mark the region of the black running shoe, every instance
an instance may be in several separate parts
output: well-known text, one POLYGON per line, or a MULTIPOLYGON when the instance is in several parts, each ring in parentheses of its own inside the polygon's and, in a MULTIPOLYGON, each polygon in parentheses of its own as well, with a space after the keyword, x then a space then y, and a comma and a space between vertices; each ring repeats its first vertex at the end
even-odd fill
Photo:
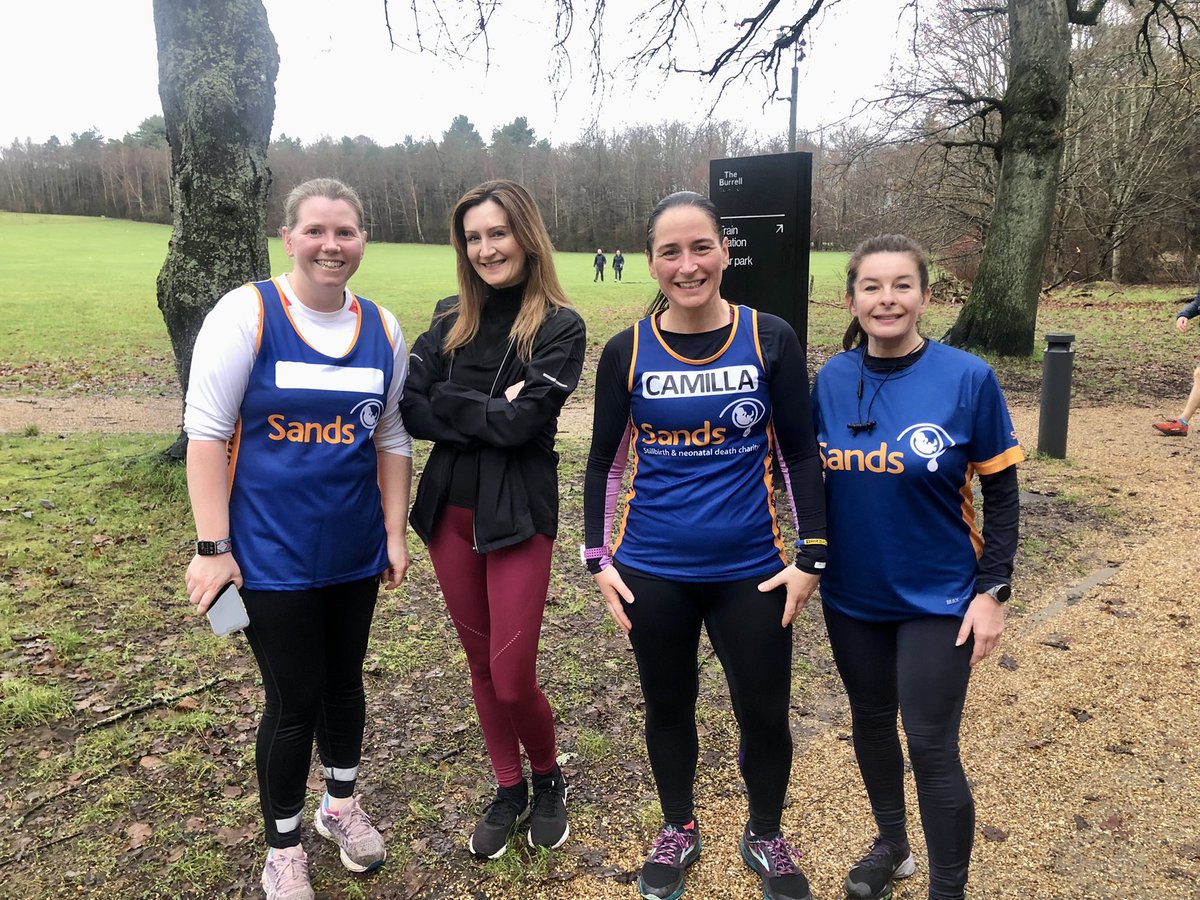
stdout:
POLYGON ((701 841, 695 820, 683 829, 666 824, 655 841, 648 858, 642 867, 638 883, 639 896, 645 900, 678 900, 684 892, 685 870, 698 859, 701 851, 701 841))
POLYGON ((740 843, 741 856, 746 865, 762 879, 764 900, 813 900, 807 879, 792 858, 793 849, 788 845, 781 832, 777 832, 773 837, 755 837, 747 825, 740 843))
POLYGON ((915 872, 916 865, 907 843, 900 844, 881 837, 876 837, 870 851, 851 868, 844 886, 846 896, 852 900, 889 900, 893 893, 892 886, 893 880, 907 878, 915 872))
POLYGON ((558 848, 566 841, 570 831, 567 819, 566 799, 568 791, 568 785, 560 769, 556 767, 555 771, 548 775, 532 774, 533 795, 532 813, 528 835, 528 842, 531 847, 558 848))
POLYGON ((507 792, 502 788, 497 791, 495 799, 488 806, 483 817, 479 820, 468 844, 470 852, 477 856, 490 859, 498 859, 506 853, 508 839, 528 817, 530 812, 528 801, 522 803, 515 799, 512 791, 507 792))

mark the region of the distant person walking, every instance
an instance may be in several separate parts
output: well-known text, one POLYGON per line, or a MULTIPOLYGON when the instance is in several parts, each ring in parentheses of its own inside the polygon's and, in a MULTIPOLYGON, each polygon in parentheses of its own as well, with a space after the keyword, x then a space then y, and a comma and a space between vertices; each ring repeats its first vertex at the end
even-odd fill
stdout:
POLYGON ((528 818, 528 844, 555 849, 568 839, 567 784, 558 764, 553 712, 537 681, 537 655, 558 520, 557 455, 554 450, 558 413, 579 382, 585 347, 585 323, 567 300, 555 270, 552 245, 537 204, 523 187, 509 180, 487 181, 463 195, 452 214, 451 237, 456 254, 459 293, 437 303, 431 326, 413 345, 410 375, 401 405, 411 435, 434 442, 411 513, 413 528, 427 545, 447 608, 467 657, 474 701, 498 788, 467 844, 473 855, 496 860, 506 852, 508 839, 528 818), (522 746, 532 769, 532 795, 522 769, 522 746))
MULTIPOLYGON (((1200 366, 1196 366, 1193 373, 1193 385, 1181 412, 1176 418, 1156 423, 1152 426, 1163 436, 1187 437, 1190 420, 1200 407, 1200 366)), ((1191 324, 1191 320, 1200 314, 1200 291, 1197 296, 1176 314, 1175 327, 1181 333, 1187 332, 1191 324)))
POLYGON ((599 281, 604 282, 604 271, 607 260, 602 249, 598 248, 594 260, 594 267, 595 271, 594 282, 599 281))
POLYGON ((647 227, 647 256, 659 290, 647 317, 613 337, 604 348, 597 370, 593 435, 584 484, 585 558, 615 623, 630 637, 645 703, 645 737, 664 822, 639 875, 639 896, 674 900, 683 894, 686 869, 700 857, 701 837, 693 802, 699 743, 695 717, 698 692, 697 655, 701 629, 706 630, 725 672, 740 735, 739 761, 748 796, 748 817, 740 841, 741 858, 760 880, 765 900, 812 900, 808 884, 781 829, 793 747, 789 721, 793 621, 816 587, 827 553, 820 462, 809 409, 806 356, 794 330, 780 318, 725 301, 719 288, 730 257, 714 204, 698 193, 680 192, 664 198, 652 212, 647 227), (773 474, 777 463, 799 536, 790 565, 776 519, 773 474), (623 516, 614 522, 618 494, 631 446, 635 462, 623 516))
POLYGON ((845 299, 854 319, 844 341, 846 351, 831 358, 814 379, 813 409, 824 466, 830 549, 820 593, 829 642, 851 706, 853 747, 877 829, 870 851, 851 867, 843 889, 852 900, 890 899, 893 880, 911 875, 915 868, 907 831, 904 756, 896 718, 902 717, 928 857, 930 900, 963 900, 975 830, 975 806, 959 753, 959 733, 971 667, 994 651, 1002 633, 1018 536, 1019 503, 1016 464, 1024 459, 995 373, 978 357, 922 337, 917 326, 930 301, 928 261, 921 247, 903 235, 883 235, 861 243, 850 258, 845 299), (978 474, 985 513, 980 534, 970 486, 978 474))
POLYGON ((621 250, 618 249, 613 256, 612 267, 615 281, 621 281, 625 261, 621 250))
POLYGON ((409 562, 406 539, 412 446, 397 405, 407 366, 406 346, 394 315, 349 291, 347 284, 361 262, 367 241, 361 202, 354 191, 334 179, 316 179, 297 186, 287 197, 281 234, 293 271, 270 280, 241 286, 222 297, 205 320, 195 344, 184 422, 188 436, 187 477, 198 542, 185 579, 191 600, 203 613, 226 583, 240 585, 250 624, 245 633, 260 669, 267 699, 255 740, 258 787, 269 852, 261 879, 268 900, 310 900, 314 897, 301 840, 301 822, 315 737, 327 789, 314 821, 318 833, 338 843, 342 864, 355 873, 374 870, 387 858, 383 840, 355 798, 365 720, 362 667, 380 579, 393 588, 403 579, 409 562))

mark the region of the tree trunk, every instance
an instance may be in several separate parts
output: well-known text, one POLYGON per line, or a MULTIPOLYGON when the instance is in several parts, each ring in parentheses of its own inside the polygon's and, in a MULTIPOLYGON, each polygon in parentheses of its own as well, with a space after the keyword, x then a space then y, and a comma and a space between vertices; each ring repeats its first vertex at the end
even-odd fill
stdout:
POLYGON ((1009 0, 1010 39, 1009 84, 1004 99, 1000 170, 993 211, 977 275, 968 299, 946 339, 950 344, 1006 355, 1030 355, 1034 347, 1037 308, 1044 262, 1055 205, 1064 144, 1063 135, 1069 79, 1070 34, 1064 0, 1009 0))
MULTIPOLYGON (((153 0, 159 59, 159 87, 171 157, 171 199, 173 226, 167 256, 157 282, 157 299, 171 340, 182 391, 186 397, 194 341, 206 314, 224 293, 242 283, 270 276, 266 224, 266 201, 271 179, 266 159, 275 105, 274 85, 279 63, 278 51, 261 0, 199 0, 187 3, 153 0)), ((187 437, 182 432, 166 456, 182 460, 187 437)))

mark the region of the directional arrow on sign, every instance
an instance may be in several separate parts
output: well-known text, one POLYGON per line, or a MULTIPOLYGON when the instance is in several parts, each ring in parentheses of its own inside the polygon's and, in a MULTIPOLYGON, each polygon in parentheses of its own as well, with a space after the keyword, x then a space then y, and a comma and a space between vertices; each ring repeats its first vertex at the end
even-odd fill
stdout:
POLYGON ((783 233, 784 231, 784 224, 780 223, 776 225, 776 233, 783 233))

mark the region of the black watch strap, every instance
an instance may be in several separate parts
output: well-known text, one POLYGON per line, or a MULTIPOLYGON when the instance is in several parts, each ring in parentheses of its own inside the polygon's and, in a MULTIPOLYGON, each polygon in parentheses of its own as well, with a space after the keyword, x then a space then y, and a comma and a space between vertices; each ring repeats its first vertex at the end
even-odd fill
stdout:
POLYGON ((232 548, 232 540, 228 538, 215 541, 208 541, 198 540, 196 543, 196 554, 202 556, 213 556, 231 552, 232 548))

